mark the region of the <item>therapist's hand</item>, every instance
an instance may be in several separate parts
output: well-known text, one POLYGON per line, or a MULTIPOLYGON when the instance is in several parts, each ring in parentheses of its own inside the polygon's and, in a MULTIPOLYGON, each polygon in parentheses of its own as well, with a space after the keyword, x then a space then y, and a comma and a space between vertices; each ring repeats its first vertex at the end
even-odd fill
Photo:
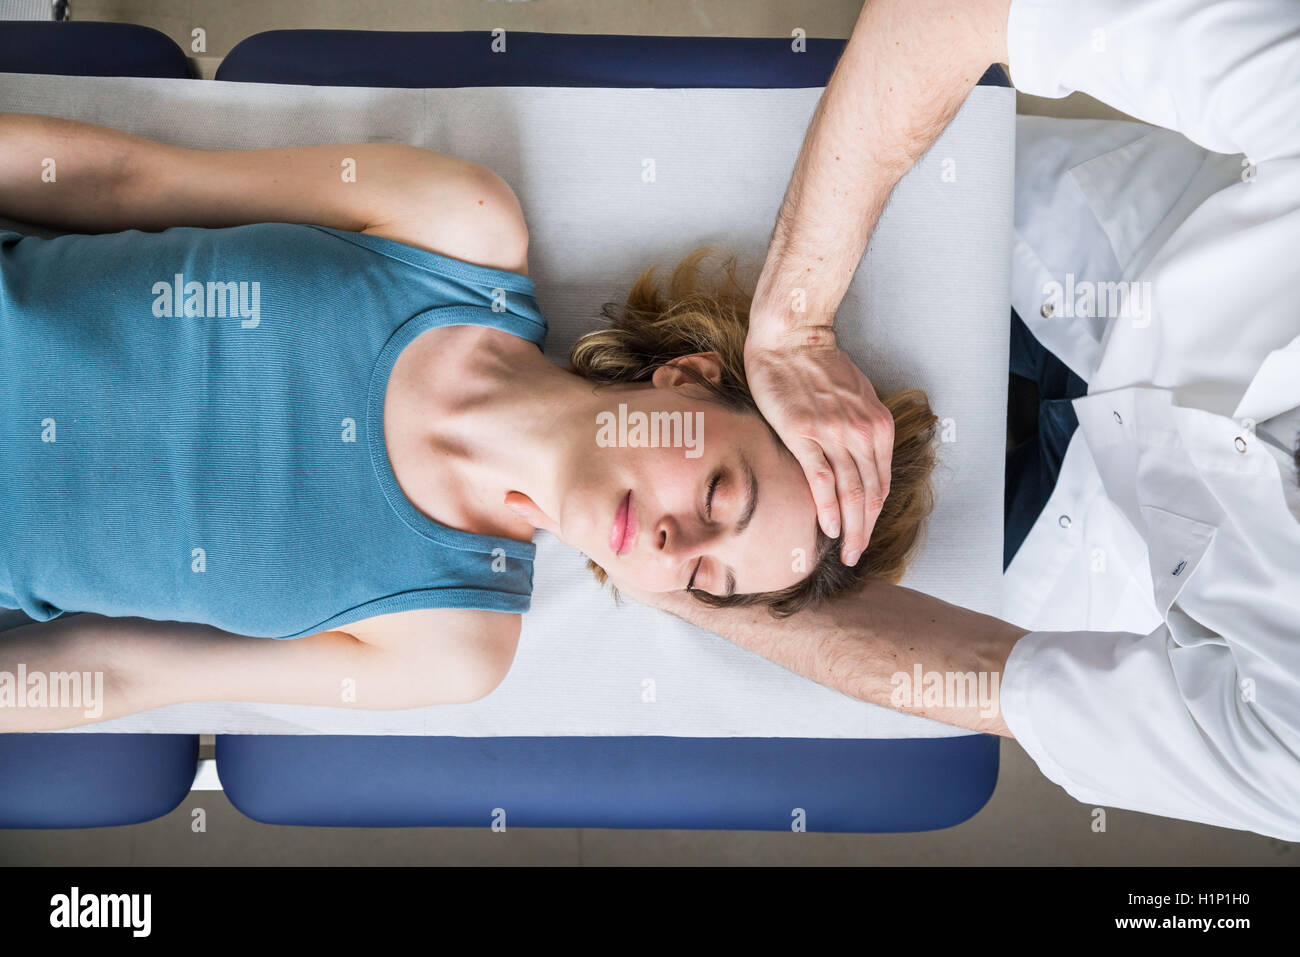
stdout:
POLYGON ((854 566, 867 545, 889 489, 895 422, 866 377, 836 343, 833 330, 827 325, 760 338, 751 334, 745 346, 745 368, 750 390, 758 409, 803 468, 809 482, 823 532, 834 539, 843 531, 841 561, 854 566))

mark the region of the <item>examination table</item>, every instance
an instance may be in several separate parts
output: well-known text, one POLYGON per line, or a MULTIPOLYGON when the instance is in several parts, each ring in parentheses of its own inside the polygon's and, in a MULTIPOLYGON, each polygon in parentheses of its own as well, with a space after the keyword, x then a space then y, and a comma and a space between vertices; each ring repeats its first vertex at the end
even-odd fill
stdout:
MULTIPOLYGON (((997 779, 998 740, 850 699, 658 611, 614 601, 591 578, 578 554, 539 532, 533 599, 511 674, 494 694, 474 704, 389 712, 230 703, 180 704, 58 733, 0 735, 0 828, 84 827, 135 823, 167 814, 195 787, 220 787, 243 814, 268 823, 353 826, 523 826, 909 832, 957 825, 983 807, 997 779), (199 734, 215 734, 215 758, 199 762, 199 734)), ((491 165, 516 189, 530 225, 530 267, 550 329, 546 352, 558 359, 648 264, 669 265, 696 245, 716 244, 759 266, 808 121, 844 43, 832 40, 278 30, 245 39, 222 61, 215 81, 191 80, 184 53, 157 31, 115 23, 0 23, 0 111, 58 114, 198 148, 235 148, 384 139, 416 144, 491 165)), ((999 611, 1015 93, 996 67, 984 77, 953 124, 897 187, 837 318, 837 334, 880 390, 916 385, 927 390, 940 421, 936 508, 922 549, 904 584, 983 612, 999 611)), ((0 627, 25 620, 9 612, 0 627)))

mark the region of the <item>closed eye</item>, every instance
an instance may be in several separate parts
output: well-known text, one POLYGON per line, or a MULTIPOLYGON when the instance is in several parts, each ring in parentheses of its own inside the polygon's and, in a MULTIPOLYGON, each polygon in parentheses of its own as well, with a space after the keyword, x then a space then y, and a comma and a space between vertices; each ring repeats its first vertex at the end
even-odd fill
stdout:
MULTIPOLYGON (((757 504, 758 486, 757 478, 751 465, 742 452, 740 460, 744 480, 742 484, 746 491, 746 500, 733 530, 736 535, 742 534, 748 526, 755 512, 757 504)), ((715 490, 724 476, 724 470, 720 469, 711 479, 706 498, 704 511, 706 520, 712 521, 712 504, 715 490)), ((736 578, 734 569, 727 566, 725 570, 726 587, 723 594, 729 596, 736 593, 736 578)), ((686 587, 688 591, 692 590, 702 564, 702 558, 697 561, 686 587)))
MULTIPOLYGON (((713 476, 708 487, 705 501, 704 514, 706 520, 712 520, 712 502, 718 485, 722 478, 722 471, 717 471, 713 476)), ((702 558, 696 562, 686 587, 688 591, 694 589, 694 584, 702 563, 702 558)))
MULTIPOLYGON (((726 585, 723 592, 723 597, 728 597, 736 593, 736 581, 734 573, 729 567, 725 575, 726 585)), ((702 557, 697 562, 686 587, 687 592, 693 590, 696 577, 702 564, 702 557)))
POLYGON ((715 491, 722 477, 721 470, 714 475, 709 486, 706 498, 705 513, 707 518, 711 520, 712 516, 712 504, 715 491))

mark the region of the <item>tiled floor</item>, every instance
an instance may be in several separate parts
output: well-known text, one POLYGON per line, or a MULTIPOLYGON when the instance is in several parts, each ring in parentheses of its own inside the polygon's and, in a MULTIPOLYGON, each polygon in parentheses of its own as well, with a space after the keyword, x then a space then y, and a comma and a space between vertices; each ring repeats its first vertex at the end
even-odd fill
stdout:
MULTIPOLYGON (((995 793, 984 809, 963 825, 941 831, 900 835, 843 835, 728 832, 513 829, 502 835, 483 829, 354 830, 263 826, 240 815, 219 792, 193 792, 180 808, 158 821, 133 827, 74 831, 0 831, 0 862, 18 864, 523 864, 1300 864, 1300 846, 1259 836, 1123 811, 1108 811, 1106 831, 1094 832, 1092 811, 1043 777, 1018 744, 1003 741, 1001 773, 995 793), (190 823, 197 808, 206 811, 207 831, 194 833, 190 823)), ((204 29, 206 63, 213 64, 244 36, 279 28, 488 29, 688 35, 786 35, 799 26, 811 36, 847 37, 861 0, 478 0, 403 0, 360 2, 332 0, 73 0, 74 18, 131 22, 156 27, 189 50, 194 29, 204 29)), ((1114 115, 1083 97, 1063 101, 1021 100, 1021 111, 1081 115, 1114 115)))

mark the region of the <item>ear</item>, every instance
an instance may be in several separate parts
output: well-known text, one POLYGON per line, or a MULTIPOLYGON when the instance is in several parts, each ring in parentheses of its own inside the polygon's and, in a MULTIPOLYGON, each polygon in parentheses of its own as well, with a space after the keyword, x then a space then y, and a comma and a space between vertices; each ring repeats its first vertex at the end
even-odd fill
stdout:
POLYGON ((691 369, 715 384, 720 382, 722 377, 720 356, 715 352, 710 351, 679 357, 669 361, 655 369, 651 381, 655 388, 670 388, 697 384, 684 370, 691 369))
POLYGON ((505 495, 504 504, 512 511, 534 527, 551 533, 559 537, 559 525, 537 506, 529 496, 516 491, 510 491, 505 495))

